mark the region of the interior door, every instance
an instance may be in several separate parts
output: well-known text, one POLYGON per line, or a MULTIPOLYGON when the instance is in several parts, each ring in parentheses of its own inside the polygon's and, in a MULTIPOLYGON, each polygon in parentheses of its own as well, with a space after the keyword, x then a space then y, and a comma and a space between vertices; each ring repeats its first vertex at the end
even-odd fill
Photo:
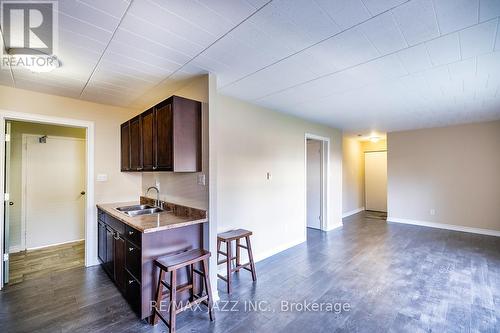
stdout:
POLYGON ((365 152, 365 209, 374 211, 387 212, 387 151, 383 151, 379 152, 365 152))
MULTIPOLYGON (((11 132, 11 126, 10 122, 6 122, 5 135, 6 135, 5 146, 5 172, 4 187, 5 185, 4 193, 10 194, 10 166, 11 144, 10 140, 11 132)), ((10 213, 9 209, 12 203, 10 200, 4 200, 4 250, 3 254, 9 254, 10 241, 10 221, 9 219, 10 213)), ((3 261, 3 279, 4 284, 9 283, 9 259, 3 261)))
POLYGON ((318 229, 321 229, 321 171, 322 173, 321 164, 321 142, 317 140, 308 140, 307 143, 307 227, 318 229))
POLYGON ((23 160, 24 184, 26 249, 35 248, 77 240, 84 239, 85 175, 85 140, 81 139, 61 137, 47 137, 45 143, 39 140, 39 136, 25 135, 24 137, 26 142, 23 160))

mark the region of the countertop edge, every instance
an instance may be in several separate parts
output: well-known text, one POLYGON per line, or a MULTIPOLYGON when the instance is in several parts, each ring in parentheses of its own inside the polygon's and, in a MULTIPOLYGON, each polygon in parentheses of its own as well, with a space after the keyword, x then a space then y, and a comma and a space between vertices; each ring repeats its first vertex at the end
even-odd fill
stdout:
MULTIPOLYGON (((121 203, 105 203, 103 204, 96 204, 96 207, 127 225, 142 233, 149 233, 166 230, 173 229, 196 224, 204 223, 208 222, 208 218, 199 219, 193 220, 189 220, 152 228, 147 228, 143 229, 134 224, 127 220, 129 217, 124 216, 119 212, 112 208, 107 207, 105 206, 110 205, 123 204, 121 203)), ((138 202, 133 203, 127 202, 122 205, 138 204, 138 202)), ((135 217, 130 217, 131 220, 135 217)), ((186 219, 190 219, 187 216, 186 219)))

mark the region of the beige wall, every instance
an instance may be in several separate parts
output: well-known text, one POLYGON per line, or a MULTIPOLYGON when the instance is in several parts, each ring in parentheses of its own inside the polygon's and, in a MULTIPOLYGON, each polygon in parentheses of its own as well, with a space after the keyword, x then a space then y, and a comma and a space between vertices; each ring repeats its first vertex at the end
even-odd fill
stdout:
POLYGON ((13 121, 11 124, 11 138, 10 173, 9 177, 10 181, 10 201, 14 203, 9 209, 9 245, 12 250, 16 251, 21 250, 21 229, 22 195, 21 191, 22 177, 22 134, 28 134, 45 135, 78 138, 85 138, 85 129, 79 128, 59 126, 13 121))
POLYGON ((362 143, 357 138, 343 137, 343 183, 342 187, 343 191, 342 199, 343 198, 342 212, 344 215, 348 215, 359 210, 363 209, 364 205, 364 153, 362 147, 362 143))
POLYGON ((253 245, 256 258, 261 259, 301 242, 305 240, 306 220, 305 203, 306 199, 305 182, 305 132, 331 138, 330 157, 330 213, 328 223, 329 229, 341 225, 342 193, 342 136, 340 131, 260 107, 232 98, 216 94, 210 105, 214 105, 216 111, 211 110, 211 117, 216 117, 211 123, 211 147, 217 147, 211 153, 212 164, 211 172, 216 180, 216 190, 217 224, 219 231, 235 228, 245 228, 254 232, 253 245), (266 179, 266 172, 271 172, 271 180, 266 179))
MULTIPOLYGON (((166 172, 148 173, 146 172, 142 174, 142 189, 144 193, 149 186, 155 186, 158 182, 160 186, 160 195, 162 200, 201 209, 208 209, 208 181, 209 177, 208 172, 208 76, 206 75, 194 80, 179 90, 176 91, 172 94, 203 102, 202 107, 202 172, 198 173, 180 173, 166 172), (198 175, 205 175, 206 182, 205 185, 198 184, 198 175)), ((153 197, 157 194, 153 191, 147 196, 153 197)))
POLYGON ((450 127, 388 133, 388 210, 389 218, 438 223, 500 231, 500 121, 450 127), (435 215, 431 215, 430 210, 435 209, 435 215))
POLYGON ((141 187, 141 174, 125 173, 120 172, 120 124, 139 112, 135 110, 88 102, 75 99, 40 93, 8 87, 0 86, 0 110, 4 110, 82 120, 94 122, 95 126, 94 140, 95 144, 95 151, 94 155, 95 165, 94 174, 108 174, 108 182, 95 182, 95 203, 137 200, 141 187))

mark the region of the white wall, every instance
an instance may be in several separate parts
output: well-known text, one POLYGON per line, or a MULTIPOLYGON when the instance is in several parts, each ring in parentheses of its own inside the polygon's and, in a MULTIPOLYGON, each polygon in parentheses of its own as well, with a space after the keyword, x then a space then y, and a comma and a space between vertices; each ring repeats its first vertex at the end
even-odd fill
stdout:
POLYGON ((218 232, 233 228, 244 228, 253 231, 253 246, 256 259, 262 259, 305 240, 306 199, 305 158, 305 132, 330 138, 330 210, 327 225, 330 229, 341 225, 342 195, 342 136, 340 131, 257 106, 226 96, 215 94, 215 101, 210 101, 216 106, 209 116, 215 117, 210 123, 211 143, 211 167, 212 179, 216 179, 215 200, 218 232), (266 172, 273 174, 271 180, 266 179, 266 172))
POLYGON ((489 122, 448 127, 388 133, 388 213, 390 219, 420 221, 500 231, 500 121, 489 122), (430 214, 433 208, 436 215, 430 214))
POLYGON ((14 203, 9 209, 9 231, 10 235, 9 240, 10 248, 14 251, 21 250, 21 225, 22 199, 21 195, 22 173, 22 134, 29 134, 59 136, 77 138, 85 138, 85 129, 32 123, 12 121, 11 124, 11 152, 10 175, 10 201, 14 203))

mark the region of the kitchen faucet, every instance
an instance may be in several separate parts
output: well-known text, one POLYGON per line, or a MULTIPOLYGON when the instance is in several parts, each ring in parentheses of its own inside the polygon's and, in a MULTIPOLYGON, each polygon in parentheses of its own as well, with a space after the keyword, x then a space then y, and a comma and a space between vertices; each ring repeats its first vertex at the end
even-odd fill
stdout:
POLYGON ((160 201, 160 197, 159 199, 160 194, 159 190, 156 186, 152 186, 148 188, 145 195, 146 196, 148 195, 149 191, 153 189, 156 190, 157 194, 157 197, 155 201, 155 206, 160 208, 163 209, 163 205, 160 201))

